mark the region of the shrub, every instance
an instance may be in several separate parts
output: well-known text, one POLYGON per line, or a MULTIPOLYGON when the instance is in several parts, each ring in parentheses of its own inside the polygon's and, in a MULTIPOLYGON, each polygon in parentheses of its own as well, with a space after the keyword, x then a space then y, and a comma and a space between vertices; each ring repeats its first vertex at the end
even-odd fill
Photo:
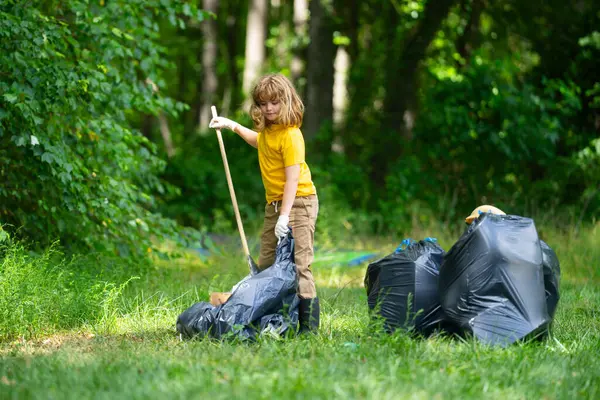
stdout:
POLYGON ((65 246, 126 253, 145 252, 150 245, 151 234, 160 239, 175 233, 176 224, 152 211, 157 207, 155 194, 176 190, 157 178, 165 164, 156 155, 155 146, 133 128, 128 119, 136 113, 156 114, 161 110, 175 115, 185 107, 152 91, 147 78, 162 86, 161 71, 168 66, 164 57, 165 49, 158 44, 159 30, 156 18, 160 15, 176 24, 182 24, 178 11, 198 19, 203 13, 180 1, 124 1, 90 2, 77 0, 30 2, 8 0, 0 8, 0 153, 0 214, 4 222, 19 228, 18 234, 44 244, 58 237, 65 246))

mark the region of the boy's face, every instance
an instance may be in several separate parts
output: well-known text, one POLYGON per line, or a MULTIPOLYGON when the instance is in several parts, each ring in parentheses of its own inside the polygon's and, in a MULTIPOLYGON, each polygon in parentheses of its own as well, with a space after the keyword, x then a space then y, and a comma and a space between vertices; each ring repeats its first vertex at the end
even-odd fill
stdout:
POLYGON ((270 122, 275 122, 278 118, 281 107, 281 102, 278 100, 271 100, 269 101, 264 101, 259 103, 260 108, 266 120, 270 122))

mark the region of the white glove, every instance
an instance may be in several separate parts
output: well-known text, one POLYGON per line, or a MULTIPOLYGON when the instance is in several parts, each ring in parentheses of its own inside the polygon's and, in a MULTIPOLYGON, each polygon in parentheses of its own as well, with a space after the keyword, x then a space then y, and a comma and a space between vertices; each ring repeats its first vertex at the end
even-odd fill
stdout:
POLYGON ((211 120, 209 124, 209 128, 220 129, 228 129, 232 131, 236 130, 235 129, 239 124, 236 122, 230 119, 223 117, 216 117, 211 120))
POLYGON ((276 237, 280 239, 281 238, 285 236, 288 232, 289 230, 288 226, 289 222, 289 216, 287 215, 280 215, 277 221, 274 232, 275 232, 276 237))

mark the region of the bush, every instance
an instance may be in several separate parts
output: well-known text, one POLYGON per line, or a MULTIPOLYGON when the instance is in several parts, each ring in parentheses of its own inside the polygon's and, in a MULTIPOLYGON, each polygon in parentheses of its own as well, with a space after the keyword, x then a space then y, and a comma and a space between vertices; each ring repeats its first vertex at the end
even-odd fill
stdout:
MULTIPOLYGON (((218 142, 214 132, 209 132, 205 135, 190 135, 179 151, 170 161, 162 177, 171 184, 181 188, 181 192, 165 194, 160 212, 186 226, 205 229, 218 233, 229 232, 236 227, 234 213, 218 142)), ((265 193, 260 174, 257 151, 236 135, 228 131, 222 131, 231 175, 242 219, 245 225, 262 221, 265 201, 265 193)))
POLYGON ((161 73, 168 65, 164 60, 165 49, 157 44, 159 35, 156 15, 162 15, 174 24, 184 24, 177 16, 180 10, 197 19, 203 14, 178 1, 114 1, 89 3, 80 0, 31 2, 8 0, 0 8, 0 141, 0 214, 5 222, 19 228, 19 235, 46 244, 58 237, 65 246, 125 253, 143 253, 151 245, 150 234, 160 239, 173 234, 176 229, 175 223, 153 212, 157 205, 154 195, 175 190, 157 177, 165 165, 156 155, 155 146, 133 128, 129 120, 137 113, 156 114, 161 110, 175 115, 185 107, 152 91, 147 78, 162 86, 161 73))
POLYGON ((513 60, 484 61, 481 57, 475 56, 472 63, 466 67, 460 76, 449 79, 432 78, 433 82, 424 92, 422 114, 415 127, 415 135, 421 143, 418 153, 427 170, 435 174, 433 187, 457 192, 449 197, 448 206, 457 205, 469 208, 488 202, 507 207, 518 213, 529 212, 528 205, 532 203, 546 206, 555 206, 572 197, 563 190, 570 181, 583 187, 583 182, 575 180, 569 172, 574 166, 573 162, 562 154, 566 151, 573 151, 577 146, 568 147, 570 121, 582 108, 579 96, 579 89, 574 83, 561 80, 544 80, 542 89, 520 81, 518 67, 513 60))

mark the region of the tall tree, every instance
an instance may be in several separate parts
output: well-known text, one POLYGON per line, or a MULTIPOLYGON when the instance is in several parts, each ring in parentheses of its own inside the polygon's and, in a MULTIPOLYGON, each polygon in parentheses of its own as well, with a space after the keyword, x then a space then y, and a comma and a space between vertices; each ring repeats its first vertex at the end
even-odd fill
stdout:
MULTIPOLYGON (((173 145, 170 128, 169 129, 168 121, 163 111, 159 109, 158 114, 159 126, 161 134, 164 144, 166 152, 168 157, 171 158, 175 155, 175 149, 173 145)), ((159 89, 155 82, 154 82, 148 77, 145 82, 152 88, 153 93, 158 93, 159 89)))
POLYGON ((346 108, 348 92, 347 84, 348 74, 350 63, 350 58, 346 46, 340 46, 337 48, 334 65, 334 78, 333 101, 333 118, 335 128, 339 127, 343 124, 343 120, 346 108))
MULTIPOLYGON (((218 42, 217 23, 213 18, 209 18, 202 23, 203 42, 202 63, 202 72, 201 103, 199 112, 198 131, 205 130, 208 126, 211 116, 210 108, 213 102, 217 88, 217 82, 216 66, 218 42)), ((203 0, 203 8, 206 12, 217 13, 218 0, 203 0)))
POLYGON ((384 70, 385 78, 385 93, 383 101, 383 114, 381 122, 381 129, 385 134, 378 136, 378 146, 386 151, 385 157, 375 152, 369 163, 372 167, 370 175, 372 181, 379 187, 383 187, 389 169, 389 165, 401 155, 403 146, 399 146, 401 142, 412 139, 412 131, 417 116, 418 74, 420 63, 424 59, 426 50, 438 31, 443 21, 456 0, 438 0, 426 2, 423 17, 416 27, 407 33, 399 29, 399 15, 393 7, 385 13, 384 20, 386 34, 391 43, 385 62, 384 70))
POLYGON ((308 0, 294 0, 293 13, 294 33, 296 37, 296 44, 291 64, 291 73, 293 82, 298 86, 298 81, 301 75, 304 71, 304 59, 302 55, 304 48, 303 41, 307 33, 308 19, 309 10, 308 7, 308 0))
POLYGON ((331 11, 326 8, 325 1, 321 0, 312 0, 309 5, 310 17, 309 29, 310 43, 308 47, 307 65, 306 111, 303 131, 308 139, 314 137, 322 125, 333 120, 333 92, 335 47, 333 43, 333 22, 331 11))
POLYGON ((265 60, 265 45, 267 26, 267 22, 268 0, 252 0, 249 5, 246 35, 245 62, 243 77, 243 90, 246 94, 251 90, 252 86, 259 75, 263 64, 265 60))
POLYGON ((412 127, 414 123, 417 103, 417 75, 419 64, 423 59, 427 49, 448 13, 455 0, 439 0, 427 2, 423 17, 416 29, 410 32, 403 44, 398 43, 398 14, 392 10, 386 18, 388 35, 395 42, 387 58, 385 71, 386 79, 386 88, 384 102, 384 113, 383 128, 395 131, 400 131, 404 138, 410 139, 412 135, 412 127))
POLYGON ((461 7, 461 13, 464 15, 469 15, 466 25, 463 30, 463 34, 457 39, 456 47, 463 60, 468 61, 473 50, 478 47, 480 34, 480 25, 482 12, 484 11, 485 5, 483 0, 463 0, 461 7))
POLYGON ((219 35, 220 41, 219 56, 217 62, 222 68, 217 68, 219 80, 223 83, 220 88, 223 93, 223 98, 220 103, 219 114, 228 115, 239 106, 242 93, 242 76, 243 67, 238 67, 237 60, 243 56, 246 34, 247 13, 249 6, 248 2, 237 1, 219 2, 219 35))

